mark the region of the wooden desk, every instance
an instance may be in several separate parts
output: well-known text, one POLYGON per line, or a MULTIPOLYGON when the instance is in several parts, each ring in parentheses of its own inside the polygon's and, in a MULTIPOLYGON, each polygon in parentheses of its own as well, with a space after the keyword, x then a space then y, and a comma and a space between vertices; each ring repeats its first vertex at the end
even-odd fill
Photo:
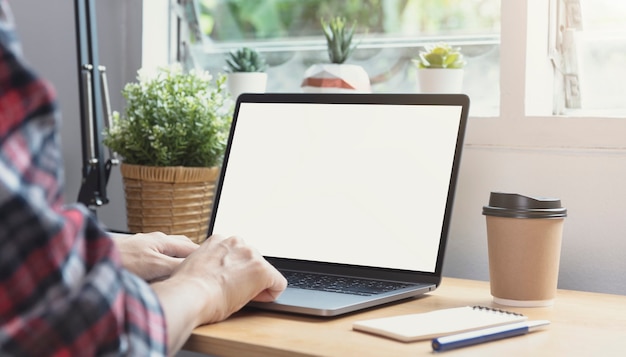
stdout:
MULTIPOLYGON (((446 278, 437 290, 421 298, 336 318, 317 318, 244 309, 220 324, 201 326, 195 330, 183 349, 219 356, 408 356, 434 355, 429 341, 404 343, 352 330, 352 322, 358 320, 429 311, 437 309, 471 305, 482 305, 504 308, 492 302, 487 282, 446 278)), ((541 308, 506 308, 526 315, 531 319, 546 319, 552 322, 548 329, 525 335, 445 352, 446 356, 462 355, 467 356, 567 356, 626 355, 626 296, 559 290, 554 306, 541 308)))

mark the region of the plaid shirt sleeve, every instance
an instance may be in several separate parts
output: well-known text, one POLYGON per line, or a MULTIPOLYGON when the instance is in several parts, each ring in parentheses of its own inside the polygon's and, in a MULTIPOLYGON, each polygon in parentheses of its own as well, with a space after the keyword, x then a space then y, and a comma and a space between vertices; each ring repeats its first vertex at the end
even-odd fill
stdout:
POLYGON ((0 355, 23 356, 100 356, 104 355, 161 356, 167 353, 165 321, 158 299, 147 283, 122 268, 118 254, 111 239, 82 205, 65 206, 62 201, 62 161, 57 130, 58 118, 53 90, 46 83, 36 77, 23 63, 10 18, 9 8, 5 0, 0 0, 0 320, 0 355))

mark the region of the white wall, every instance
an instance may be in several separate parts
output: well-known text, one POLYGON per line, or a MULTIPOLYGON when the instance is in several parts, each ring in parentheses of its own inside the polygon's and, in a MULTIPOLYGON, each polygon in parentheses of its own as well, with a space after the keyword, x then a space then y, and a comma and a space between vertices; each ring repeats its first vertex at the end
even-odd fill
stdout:
POLYGON ((444 270, 447 275, 488 280, 488 274, 485 217, 481 214, 483 205, 487 205, 490 191, 516 192, 538 196, 558 197, 569 212, 565 221, 559 285, 564 288, 626 294, 626 261, 624 257, 626 250, 626 222, 623 218, 626 191, 620 184, 625 176, 626 152, 607 153, 591 151, 522 149, 479 147, 467 146, 464 151, 447 257, 444 270))
MULTIPOLYGON (((485 223, 482 208, 488 201, 490 191, 516 192, 531 195, 559 197, 568 211, 565 225, 559 285, 563 288, 626 294, 626 222, 625 216, 626 189, 623 184, 626 174, 626 119, 529 118, 525 116, 525 61, 519 59, 525 54, 511 45, 525 41, 524 8, 520 2, 503 2, 503 8, 522 6, 512 12, 516 17, 502 20, 521 22, 510 32, 503 31, 502 60, 502 88, 508 88, 501 93, 502 115, 498 118, 471 118, 468 128, 467 143, 464 151, 444 272, 449 276, 488 280, 485 223)), ((64 115, 63 146, 67 176, 68 201, 75 200, 80 184, 81 161, 79 132, 73 2, 21 0, 12 3, 27 56, 36 68, 56 86, 64 115)), ((124 83, 133 79, 140 62, 140 0, 102 0, 98 3, 99 31, 101 39, 101 62, 108 68, 113 107, 118 110, 122 104, 119 93, 124 83)), ((98 216, 111 228, 124 229, 126 224, 122 187, 117 168, 109 185, 111 203, 99 210, 98 216)), ((544 1, 530 1, 541 6, 544 1)))

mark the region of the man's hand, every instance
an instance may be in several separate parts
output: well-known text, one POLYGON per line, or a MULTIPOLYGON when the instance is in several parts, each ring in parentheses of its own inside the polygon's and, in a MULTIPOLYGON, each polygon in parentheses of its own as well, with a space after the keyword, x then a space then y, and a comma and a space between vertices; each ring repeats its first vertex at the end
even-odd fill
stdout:
POLYGON ((204 287, 208 295, 213 297, 209 307, 211 311, 205 323, 220 321, 241 308, 251 300, 264 301, 274 301, 286 287, 287 281, 278 271, 263 258, 261 254, 238 237, 225 238, 215 235, 206 240, 174 273, 175 277, 182 276, 189 278, 200 278, 199 286, 204 287))
POLYGON ((151 284, 159 298, 167 320, 168 334, 168 345, 171 351, 177 351, 188 338, 192 329, 199 325, 221 321, 240 309, 251 300, 266 301, 274 301, 287 286, 286 279, 254 249, 246 244, 241 238, 235 237, 225 238, 215 235, 207 239, 176 268, 169 279, 151 284))
POLYGON ((185 236, 177 235, 169 235, 159 232, 153 232, 154 233, 128 235, 112 234, 115 243, 122 256, 122 263, 125 268, 135 274, 147 281, 151 281, 164 279, 170 276, 175 268, 190 254, 199 247, 185 236))

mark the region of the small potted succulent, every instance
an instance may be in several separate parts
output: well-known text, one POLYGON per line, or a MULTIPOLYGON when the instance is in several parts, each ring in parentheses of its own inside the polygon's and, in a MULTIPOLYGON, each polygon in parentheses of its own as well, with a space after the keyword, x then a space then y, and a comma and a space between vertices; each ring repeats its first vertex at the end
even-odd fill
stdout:
POLYGON ((232 117, 232 103, 228 102, 225 83, 226 77, 221 73, 216 79, 206 71, 185 71, 178 63, 169 67, 162 67, 151 73, 140 70, 136 82, 127 83, 121 92, 127 103, 123 114, 113 112, 113 125, 105 131, 104 144, 121 156, 120 170, 122 175, 126 199, 127 223, 130 232, 161 231, 165 233, 185 235, 197 242, 203 241, 206 236, 214 189, 225 150, 232 117))
POLYGON ((227 83, 230 94, 235 101, 239 95, 246 92, 251 93, 261 93, 265 92, 267 84, 267 64, 265 59, 257 50, 247 47, 243 47, 229 53, 226 59, 227 83))
POLYGON ((333 18, 328 21, 321 19, 321 26, 325 36, 330 63, 323 63, 315 64, 307 69, 301 87, 304 92, 371 92, 369 76, 365 70, 359 65, 345 63, 357 46, 352 42, 356 27, 356 20, 349 24, 346 18, 338 16, 333 18))
POLYGON ((459 93, 462 89, 464 69, 466 62, 460 48, 455 48, 446 43, 437 43, 425 47, 424 51, 421 51, 418 58, 413 60, 418 68, 418 74, 419 91, 423 93, 459 93))
POLYGON ((352 22, 351 26, 346 28, 346 19, 342 17, 336 17, 327 22, 323 19, 320 20, 323 31, 326 39, 329 58, 331 63, 340 64, 344 63, 352 53, 356 47, 352 42, 353 37, 356 25, 356 21, 352 22))

